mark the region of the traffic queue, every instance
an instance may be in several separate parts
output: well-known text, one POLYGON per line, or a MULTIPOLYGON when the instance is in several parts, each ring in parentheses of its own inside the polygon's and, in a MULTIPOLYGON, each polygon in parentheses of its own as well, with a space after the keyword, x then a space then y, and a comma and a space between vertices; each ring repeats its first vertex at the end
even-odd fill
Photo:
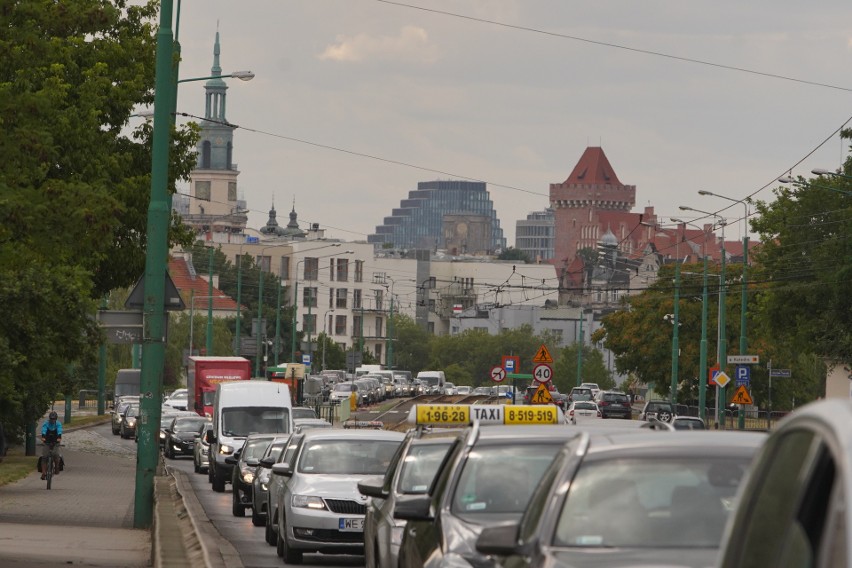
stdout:
MULTIPOLYGON (((823 412, 805 407, 790 416, 772 435, 761 432, 679 430, 673 426, 679 417, 665 410, 644 408, 640 419, 608 420, 580 412, 592 402, 578 396, 565 411, 557 403, 539 405, 438 403, 426 396, 409 406, 406 432, 384 430, 375 420, 354 428, 313 428, 309 411, 289 406, 289 395, 273 401, 286 386, 267 383, 252 394, 229 394, 227 385, 219 385, 212 424, 202 424, 197 440, 208 445, 206 467, 214 492, 231 485, 234 516, 243 517, 250 508, 252 525, 263 528, 265 540, 288 565, 312 561, 312 553, 363 555, 367 567, 674 566, 849 566, 850 549, 835 544, 848 515, 849 475, 849 436, 829 437, 824 430, 839 431, 852 415, 850 403, 814 403, 847 420, 827 420, 823 412)), ((594 398, 617 403, 622 399, 605 390, 594 398)))

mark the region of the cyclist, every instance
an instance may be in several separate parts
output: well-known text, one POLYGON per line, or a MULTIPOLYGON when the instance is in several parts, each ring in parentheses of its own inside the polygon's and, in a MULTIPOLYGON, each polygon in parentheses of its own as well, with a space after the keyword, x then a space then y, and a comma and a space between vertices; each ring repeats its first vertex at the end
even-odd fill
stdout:
MULTIPOLYGON (((41 432, 41 439, 43 444, 42 455, 42 463, 46 465, 49 454, 53 451, 55 467, 54 474, 59 474, 62 462, 62 456, 60 447, 62 435, 62 426, 58 419, 58 415, 56 411, 51 411, 48 416, 48 420, 43 424, 41 432), (51 447, 55 442, 55 447, 51 447)), ((46 472, 43 467, 41 479, 46 479, 46 472)))

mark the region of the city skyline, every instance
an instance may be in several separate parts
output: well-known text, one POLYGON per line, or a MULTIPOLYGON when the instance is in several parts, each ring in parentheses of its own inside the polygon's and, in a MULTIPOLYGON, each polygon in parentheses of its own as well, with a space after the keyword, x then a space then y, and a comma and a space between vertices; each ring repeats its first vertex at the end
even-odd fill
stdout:
MULTIPOLYGON (((475 178, 486 182, 510 247, 515 242, 515 221, 548 206, 548 185, 563 182, 587 146, 602 146, 624 184, 637 186, 636 211, 654 204, 661 219, 681 215, 678 204, 713 211, 730 206, 723 214, 733 220, 728 239, 741 237, 742 206, 697 194, 702 189, 739 199, 769 185, 754 197, 770 200, 774 179, 788 171, 809 177, 812 167, 837 168, 847 151, 833 132, 849 118, 841 61, 850 54, 849 34, 842 26, 852 7, 837 2, 815 14, 794 4, 770 11, 728 2, 704 6, 700 19, 669 0, 642 7, 620 2, 622 8, 550 1, 429 2, 429 12, 377 1, 289 3, 258 1, 242 5, 213 0, 203 3, 183 3, 181 18, 182 78, 209 75, 217 23, 221 36, 223 73, 249 69, 257 75, 252 82, 229 81, 228 119, 235 124, 234 161, 240 169, 239 190, 249 207, 249 227, 262 227, 274 200, 280 212, 294 199, 301 223, 319 223, 335 238, 365 240, 391 209, 422 181, 475 178), (706 62, 843 87, 838 89, 716 67, 706 62), (493 23, 439 14, 440 9, 493 23), (828 138, 828 142, 800 165, 795 165, 828 138)), ((203 83, 187 83, 180 87, 178 111, 203 116, 203 83)))

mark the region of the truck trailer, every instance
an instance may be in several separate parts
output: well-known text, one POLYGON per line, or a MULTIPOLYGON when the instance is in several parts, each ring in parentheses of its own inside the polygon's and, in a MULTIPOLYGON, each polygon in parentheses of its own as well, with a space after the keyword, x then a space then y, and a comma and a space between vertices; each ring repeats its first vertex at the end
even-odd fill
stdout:
POLYGON ((217 384, 238 381, 246 381, 251 379, 251 362, 246 358, 238 357, 193 356, 189 358, 189 365, 187 373, 188 409, 194 411, 203 416, 211 417, 213 412, 213 405, 215 392, 217 384))

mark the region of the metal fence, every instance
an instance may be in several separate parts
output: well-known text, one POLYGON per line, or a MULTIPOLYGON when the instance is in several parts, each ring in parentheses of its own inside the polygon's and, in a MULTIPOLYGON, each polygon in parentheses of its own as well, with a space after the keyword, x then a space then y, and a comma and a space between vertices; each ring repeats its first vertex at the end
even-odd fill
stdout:
MULTIPOLYGON (((83 389, 78 392, 78 408, 80 409, 88 407, 96 407, 98 403, 98 390, 83 389)), ((105 400, 108 406, 111 402, 114 394, 110 391, 105 391, 105 400)))
MULTIPOLYGON (((788 411, 744 410, 743 430, 760 431, 767 431, 772 429, 780 419, 787 415, 788 411)), ((718 422, 715 407, 705 407, 705 421, 708 428, 712 429, 735 430, 739 429, 739 410, 726 409, 722 410, 722 420, 718 422)), ((700 416, 700 407, 694 406, 678 405, 677 414, 696 417, 700 416)))

